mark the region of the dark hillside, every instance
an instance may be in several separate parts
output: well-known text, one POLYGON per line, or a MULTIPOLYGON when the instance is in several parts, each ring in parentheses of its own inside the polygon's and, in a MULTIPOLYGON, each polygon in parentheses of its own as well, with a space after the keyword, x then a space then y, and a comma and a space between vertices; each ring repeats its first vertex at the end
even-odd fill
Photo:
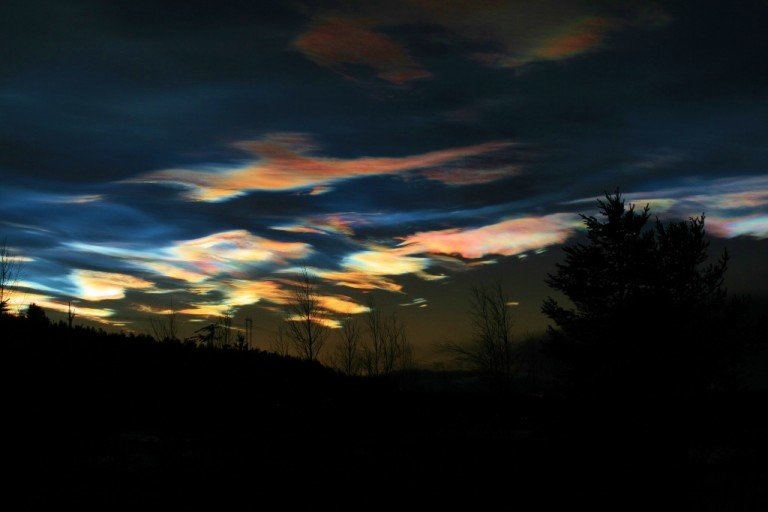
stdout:
POLYGON ((261 509, 278 498, 288 509, 382 509, 419 504, 452 508, 464 503, 484 509, 500 497, 544 506, 586 501, 598 506, 622 503, 629 506, 673 490, 683 502, 708 507, 714 503, 748 507, 764 499, 766 472, 758 462, 766 455, 768 429, 762 418, 764 396, 743 394, 675 404, 609 404, 533 395, 496 396, 479 391, 448 386, 419 391, 396 381, 344 377, 321 366, 257 351, 211 350, 180 344, 160 344, 143 337, 117 335, 5 316, 2 371, 6 379, 7 468, 12 470, 14 487, 29 505, 50 506, 71 503, 80 507, 135 508, 151 503, 183 510, 205 505, 228 508, 261 509))

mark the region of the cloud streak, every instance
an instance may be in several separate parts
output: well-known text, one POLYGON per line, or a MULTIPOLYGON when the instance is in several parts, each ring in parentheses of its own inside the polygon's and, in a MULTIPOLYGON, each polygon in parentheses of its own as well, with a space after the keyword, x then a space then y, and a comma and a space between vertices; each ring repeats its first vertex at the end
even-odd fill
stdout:
MULTIPOLYGON (((322 157, 313 154, 317 146, 304 134, 287 134, 271 134, 262 139, 239 143, 239 147, 251 153, 257 159, 240 167, 229 169, 195 170, 183 169, 173 169, 156 172, 131 180, 132 182, 177 184, 188 189, 187 198, 196 201, 216 202, 223 201, 255 191, 286 191, 331 184, 339 181, 369 176, 396 174, 458 162, 466 158, 498 152, 511 146, 510 142, 498 141, 475 145, 452 148, 403 157, 364 157, 349 159, 322 157)), ((437 175, 431 179, 440 179, 437 175)))
POLYGON ((457 255, 471 260, 489 255, 513 256, 564 242, 579 224, 575 214, 559 213, 540 217, 527 217, 505 220, 494 224, 473 228, 456 228, 422 232, 402 237, 397 253, 405 255, 412 254, 436 254, 457 255))
POLYGON ((703 180, 681 186, 626 194, 627 199, 642 205, 650 203, 652 207, 669 215, 685 218, 705 214, 707 228, 714 235, 723 238, 745 236, 761 239, 768 238, 768 221, 765 212, 768 207, 768 176, 735 176, 727 178, 703 180))

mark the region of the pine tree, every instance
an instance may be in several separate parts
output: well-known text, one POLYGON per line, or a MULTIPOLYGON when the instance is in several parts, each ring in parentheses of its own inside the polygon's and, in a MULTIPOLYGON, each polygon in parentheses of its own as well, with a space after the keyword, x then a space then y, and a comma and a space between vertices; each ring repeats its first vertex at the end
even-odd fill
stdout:
POLYGON ((639 213, 632 204, 627 206, 618 191, 597 202, 601 218, 582 215, 587 232, 587 241, 565 246, 565 259, 547 279, 547 285, 569 298, 572 307, 565 307, 552 298, 546 299, 541 310, 556 324, 550 330, 552 352, 570 368, 572 383, 591 393, 612 390, 619 392, 646 391, 669 393, 688 393, 723 385, 728 369, 735 360, 740 347, 733 335, 744 301, 728 300, 724 282, 728 259, 726 251, 713 263, 708 263, 708 249, 703 216, 665 224, 658 220, 652 224, 648 205, 639 213))

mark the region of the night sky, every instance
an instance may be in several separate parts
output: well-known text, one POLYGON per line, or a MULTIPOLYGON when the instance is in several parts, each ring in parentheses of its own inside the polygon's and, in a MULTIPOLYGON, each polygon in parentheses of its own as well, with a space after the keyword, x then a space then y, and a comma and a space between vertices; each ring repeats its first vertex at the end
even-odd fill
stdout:
POLYGON ((346 313, 363 313, 369 294, 406 320, 411 341, 426 359, 436 342, 460 339, 467 330, 467 288, 501 277, 514 300, 519 332, 547 325, 538 308, 548 291, 542 281, 562 256, 560 246, 581 236, 578 212, 595 213, 595 198, 619 185, 628 198, 667 220, 705 213, 713 251, 727 247, 733 255, 728 288, 762 297, 768 291, 768 2, 538 2, 398 0, 360 2, 172 1, 5 1, 0 6, 0 236, 23 262, 23 274, 14 298, 17 307, 33 302, 58 312, 72 299, 80 320, 143 333, 150 318, 172 306, 184 315, 186 336, 209 318, 234 306, 237 326, 247 314, 258 326, 256 344, 265 348, 297 269, 306 268, 320 280, 329 326, 346 313))

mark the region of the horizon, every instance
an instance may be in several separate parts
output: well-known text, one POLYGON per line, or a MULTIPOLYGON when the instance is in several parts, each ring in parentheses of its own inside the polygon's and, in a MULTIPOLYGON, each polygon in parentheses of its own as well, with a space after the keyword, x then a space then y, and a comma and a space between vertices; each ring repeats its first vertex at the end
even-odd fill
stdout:
POLYGON ((318 277, 329 322, 347 313, 364 313, 368 295, 405 320, 415 349, 427 360, 434 344, 468 335, 466 308, 471 284, 502 279, 513 300, 518 332, 539 331, 548 323, 539 308, 549 292, 542 280, 563 257, 560 248, 581 236, 578 213, 596 214, 595 199, 619 186, 626 199, 667 221, 705 214, 713 258, 727 246, 733 258, 725 281, 730 291, 768 298, 768 128, 768 73, 761 64, 768 56, 763 30, 768 12, 759 2, 730 7, 714 2, 653 3, 511 2, 437 4, 415 1, 358 4, 271 2, 249 6, 191 1, 183 10, 156 1, 100 4, 81 2, 7 2, 0 10, 9 58, 0 63, 0 109, 5 128, 0 136, 0 236, 24 266, 13 308, 34 303, 61 314, 71 300, 82 322, 146 333, 148 319, 173 307, 185 318, 185 335, 210 318, 234 307, 237 327, 251 316, 257 329, 273 330, 290 292, 290 275, 305 267, 318 277))

